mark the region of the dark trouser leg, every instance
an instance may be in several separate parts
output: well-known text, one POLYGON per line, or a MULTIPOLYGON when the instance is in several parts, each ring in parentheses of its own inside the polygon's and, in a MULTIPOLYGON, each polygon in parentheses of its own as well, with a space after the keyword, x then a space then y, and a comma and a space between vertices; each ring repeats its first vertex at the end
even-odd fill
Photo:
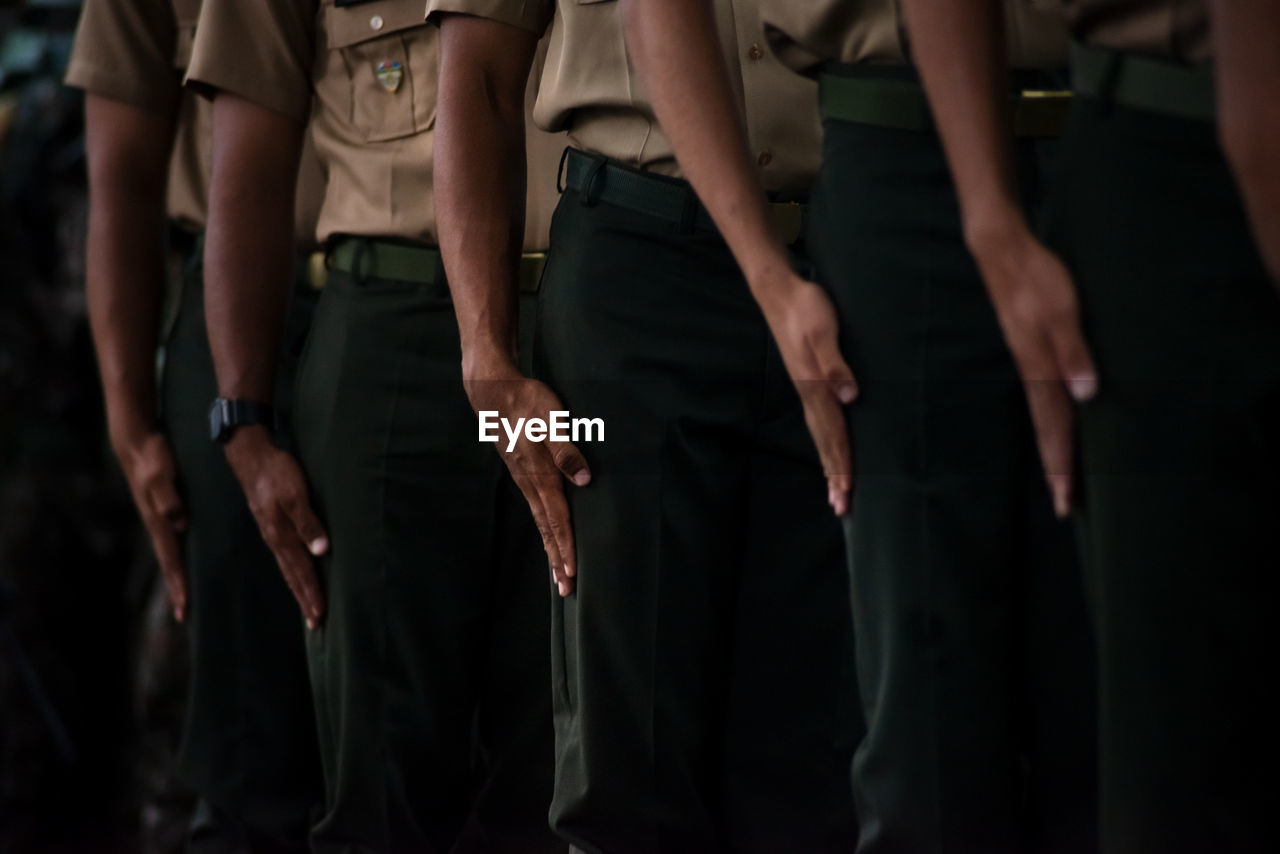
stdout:
MULTIPOLYGON (((300 615, 219 448, 208 440, 208 407, 216 395, 216 383, 205 330, 201 273, 198 262, 187 272, 179 315, 168 342, 163 394, 166 427, 174 447, 190 523, 184 546, 191 602, 189 620, 192 667, 187 723, 179 760, 183 774, 206 803, 189 843, 192 851, 305 851, 311 810, 320 797, 320 775, 300 615)), ((286 355, 278 405, 287 408, 289 360, 286 355)))
POLYGON ((1079 412, 1085 477, 1082 515, 1090 543, 1085 559, 1100 641, 1103 848, 1110 852, 1262 851, 1274 849, 1280 707, 1274 689, 1273 622, 1278 595, 1276 522, 1280 508, 1280 298, 1264 272, 1211 125, 1083 102, 1077 104, 1065 146, 1061 193, 1055 194, 1050 233, 1079 283, 1087 334, 1100 372, 1100 395, 1079 412))
POLYGON ((456 320, 445 289, 374 279, 361 282, 333 271, 321 300, 298 387, 298 433, 301 458, 310 478, 318 510, 331 535, 332 553, 320 563, 329 615, 309 643, 327 791, 326 812, 313 837, 317 852, 446 852, 455 844, 473 806, 488 852, 557 850, 545 820, 550 796, 552 749, 548 661, 548 572, 533 522, 491 445, 478 443, 476 421, 462 389, 456 320), (478 786, 473 774, 473 729, 477 713, 486 770, 478 786))
POLYGON ((825 485, 759 314, 721 241, 712 235, 682 236, 646 217, 603 205, 587 209, 569 192, 557 212, 540 305, 538 374, 555 388, 575 417, 603 419, 606 441, 580 445, 593 470, 591 486, 569 489, 579 563, 576 594, 554 605, 553 642, 557 739, 557 780, 551 819, 558 832, 581 850, 601 854, 823 850, 834 840, 851 843, 852 812, 847 783, 847 763, 858 721, 848 674, 850 650, 838 530, 824 505, 825 485))
POLYGON ((846 523, 860 684, 869 730, 854 762, 854 780, 863 828, 860 852, 1010 852, 1027 850, 1089 851, 1094 835, 1093 705, 1091 652, 1070 529, 1052 520, 1020 383, 976 270, 962 243, 955 199, 938 140, 930 135, 828 121, 823 165, 810 212, 810 242, 819 279, 831 292, 841 316, 842 345, 863 391, 849 413, 856 479, 852 513, 846 523))

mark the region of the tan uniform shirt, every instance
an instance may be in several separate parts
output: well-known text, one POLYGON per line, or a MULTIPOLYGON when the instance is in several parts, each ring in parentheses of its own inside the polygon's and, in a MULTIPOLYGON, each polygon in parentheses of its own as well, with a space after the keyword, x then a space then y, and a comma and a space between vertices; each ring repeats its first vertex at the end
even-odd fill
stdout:
POLYGON ((1118 50, 1129 51, 1190 63, 1197 63, 1209 60, 1211 56, 1209 21, 1205 0, 1065 0, 1068 18, 1074 38, 1082 42, 1118 50))
MULTIPOLYGON (((338 7, 333 0, 214 0, 204 10, 188 79, 197 84, 231 92, 300 121, 309 121, 313 142, 327 179, 316 232, 320 242, 339 234, 398 238, 437 244, 432 178, 439 53, 438 31, 424 20, 424 0, 377 0, 338 7)), ((555 166, 563 146, 532 136, 533 156, 542 166, 531 170, 530 208, 527 218, 526 249, 545 249, 554 195, 555 166)))
POLYGON ((189 61, 201 0, 86 0, 66 75, 66 84, 176 120, 176 136, 170 162, 167 202, 169 216, 191 231, 203 229, 206 220, 209 165, 209 105, 181 88, 182 76, 189 61))
MULTIPOLYGON (((550 45, 534 118, 543 129, 566 130, 573 146, 667 175, 680 175, 670 144, 655 119, 651 105, 637 77, 625 45, 621 17, 615 0, 428 0, 428 13, 458 12, 490 18, 540 34, 550 25, 550 45)), ((771 191, 802 192, 811 184, 820 159, 820 131, 814 86, 783 69, 765 48, 760 16, 761 0, 714 0, 721 46, 726 56, 751 147, 759 167, 762 186, 771 191)), ((804 6, 811 0, 787 0, 804 6)))
MULTIPOLYGON (((815 75, 825 62, 896 64, 910 63, 911 48, 900 0, 761 0, 762 14, 770 44, 784 64, 806 75, 815 75)), ((1060 12, 1060 0, 1004 0, 1006 27, 1009 34, 1009 65, 1015 68, 1046 68, 1065 67, 1067 60, 1067 38, 1060 12)))

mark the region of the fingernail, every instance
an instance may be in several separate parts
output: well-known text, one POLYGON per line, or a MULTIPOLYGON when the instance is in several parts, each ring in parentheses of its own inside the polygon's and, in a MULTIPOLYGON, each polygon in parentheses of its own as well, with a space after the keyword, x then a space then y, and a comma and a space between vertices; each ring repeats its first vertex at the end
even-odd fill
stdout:
POLYGON ((308 546, 309 550, 313 556, 319 556, 324 553, 328 546, 328 542, 326 538, 320 537, 312 541, 308 546))
POLYGON ((317 626, 317 623, 315 619, 311 617, 306 618, 306 623, 308 630, 315 630, 317 626))
POLYGON ((1068 379, 1067 383, 1070 394, 1076 402, 1084 402, 1090 400, 1097 393, 1097 381, 1095 376, 1088 374, 1082 374, 1068 379))
POLYGON ((559 595, 563 598, 563 597, 567 596, 567 585, 563 582, 557 582, 557 587, 559 595))
POLYGON ((576 485, 581 487, 587 485, 590 481, 591 477, 589 471, 583 469, 574 474, 571 481, 576 485))
POLYGON ((837 391, 838 398, 845 404, 849 404, 853 402, 857 395, 857 386, 853 383, 845 383, 840 385, 837 391))
POLYGON ((564 567, 566 576, 571 577, 576 577, 576 568, 567 564, 564 567))
POLYGON ((1067 518, 1070 514, 1070 502, 1065 490, 1056 490, 1054 496, 1055 513, 1058 518, 1063 519, 1067 518))

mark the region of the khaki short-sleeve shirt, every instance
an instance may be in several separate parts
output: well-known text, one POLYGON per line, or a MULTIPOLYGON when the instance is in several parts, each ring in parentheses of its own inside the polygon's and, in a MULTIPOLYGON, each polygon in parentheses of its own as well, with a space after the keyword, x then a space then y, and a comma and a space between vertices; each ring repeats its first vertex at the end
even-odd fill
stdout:
POLYGON ((182 89, 182 76, 189 62, 201 0, 85 0, 65 80, 69 86, 173 119, 176 128, 167 191, 167 210, 171 218, 192 231, 203 229, 207 216, 207 200, 210 154, 208 105, 182 89))
MULTIPOLYGON (((901 65, 911 63, 911 45, 900 0, 760 0, 770 45, 784 64, 803 74, 815 75, 826 62, 894 64, 901 65)), ((1041 69, 1063 67, 1067 61, 1066 29, 1061 18, 1060 0, 1005 0, 1004 6, 1009 45, 1009 66, 1016 68, 1041 69)))
POLYGON ((1198 63, 1211 59, 1209 18, 1205 0, 1065 0, 1068 19, 1074 37, 1082 42, 1116 50, 1130 51, 1187 63, 1198 63))
MULTIPOLYGON (((341 234, 397 238, 437 244, 432 179, 439 53, 438 31, 425 22, 424 0, 368 0, 339 4, 333 0, 216 0, 207 5, 201 20, 188 80, 203 87, 228 91, 298 120, 309 121, 310 137, 326 177, 316 234, 320 242, 341 234)), ((550 177, 531 190, 526 249, 545 248, 559 148, 534 138, 531 143, 550 177)))
MULTIPOLYGON (((662 174, 681 175, 669 142, 658 123, 626 48, 617 0, 428 0, 428 14, 461 13, 494 19, 538 34, 550 27, 550 43, 534 118, 541 128, 566 131, 573 146, 662 174)), ((763 188, 780 193, 803 193, 811 184, 820 160, 820 130, 814 85, 783 68, 765 47, 759 0, 714 0, 718 32, 763 188)), ((810 0, 789 0, 805 6, 810 0)))

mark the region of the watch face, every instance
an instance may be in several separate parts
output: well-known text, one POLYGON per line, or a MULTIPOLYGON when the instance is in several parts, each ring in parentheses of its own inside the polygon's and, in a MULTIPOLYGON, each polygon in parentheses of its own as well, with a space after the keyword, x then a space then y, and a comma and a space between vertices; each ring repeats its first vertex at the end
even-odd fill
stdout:
POLYGON ((209 414, 210 426, 210 441, 219 442, 223 441, 227 431, 225 399, 216 399, 211 406, 209 414))
POLYGON ((212 441, 225 443, 237 427, 249 425, 266 425, 274 431, 274 412, 272 406, 249 400, 233 400, 218 398, 212 404, 210 410, 210 436, 212 441))

